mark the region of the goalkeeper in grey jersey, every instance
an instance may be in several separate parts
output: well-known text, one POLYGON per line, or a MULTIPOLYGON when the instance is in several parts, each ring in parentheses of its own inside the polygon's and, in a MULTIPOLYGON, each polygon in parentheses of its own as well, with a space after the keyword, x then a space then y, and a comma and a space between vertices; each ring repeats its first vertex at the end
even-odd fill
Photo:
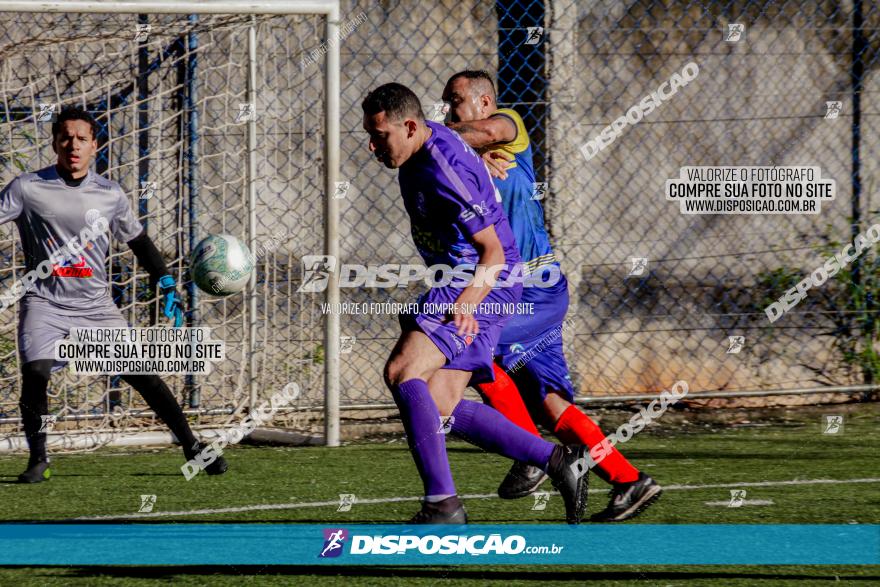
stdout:
MULTIPOLYGON (((127 198, 119 185, 91 171, 90 164, 97 150, 96 122, 90 114, 80 109, 64 109, 52 126, 53 146, 58 163, 35 172, 20 175, 0 192, 0 224, 15 220, 25 254, 27 275, 0 298, 0 311, 4 311, 20 297, 19 343, 22 373, 21 416, 30 454, 27 470, 19 476, 19 482, 32 483, 48 479, 50 475, 45 433, 41 425, 48 411, 47 390, 50 373, 65 364, 55 360, 55 343, 77 327, 128 327, 111 298, 105 265, 109 248, 109 231, 114 237, 127 243, 139 261, 159 284, 165 314, 178 328, 183 323, 183 308, 176 290, 176 284, 158 250, 133 213, 127 198)), ((182 445, 187 460, 194 458, 203 448, 193 434, 180 406, 166 384, 157 375, 122 375, 123 379, 141 394, 150 407, 168 426, 182 445)), ((222 474, 228 466, 220 456, 204 470, 210 474, 222 474)))

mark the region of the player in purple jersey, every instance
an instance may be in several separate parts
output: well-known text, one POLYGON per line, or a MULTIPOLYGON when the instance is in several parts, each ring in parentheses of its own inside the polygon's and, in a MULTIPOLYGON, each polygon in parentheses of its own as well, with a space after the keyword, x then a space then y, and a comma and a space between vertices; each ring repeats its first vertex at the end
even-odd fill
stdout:
POLYGON ((402 333, 385 366, 384 379, 398 405, 412 455, 424 485, 425 498, 412 523, 467 523, 466 514, 453 482, 446 452, 444 432, 448 429, 476 446, 544 469, 562 495, 568 523, 579 523, 586 505, 585 447, 581 445, 555 445, 524 431, 488 405, 463 399, 465 386, 493 379, 492 354, 502 328, 511 315, 507 305, 519 299, 523 285, 509 278, 520 258, 509 226, 487 170, 480 157, 453 132, 438 123, 426 122, 417 96, 402 84, 390 83, 371 91, 363 101, 363 127, 369 134, 369 150, 388 168, 399 169, 399 184, 417 248, 427 264, 471 265, 474 278, 466 285, 437 285, 419 299, 419 312, 401 317, 402 333), (449 312, 437 311, 437 306, 449 306, 449 312))
MULTIPOLYGON (((21 483, 36 483, 49 479, 51 474, 43 422, 48 414, 47 388, 51 372, 65 363, 55 360, 55 343, 67 336, 71 329, 96 327, 125 328, 129 326, 111 299, 106 269, 109 241, 107 229, 118 239, 126 242, 159 286, 165 315, 179 327, 183 321, 183 307, 177 294, 175 282, 156 247, 132 212, 127 196, 119 185, 91 171, 89 167, 98 147, 96 136, 97 122, 84 109, 64 109, 52 125, 53 145, 58 163, 35 172, 19 175, 0 192, 0 224, 15 220, 25 254, 27 275, 0 298, 0 311, 5 311, 20 297, 19 347, 22 376, 21 417, 30 455, 27 470, 17 478, 21 483), (78 243, 76 256, 69 253, 73 243, 78 243)), ((122 375, 178 438, 187 459, 193 459, 203 448, 193 434, 179 405, 167 385, 156 375, 122 375)), ((208 474, 222 474, 228 467, 221 456, 205 469, 208 474)))

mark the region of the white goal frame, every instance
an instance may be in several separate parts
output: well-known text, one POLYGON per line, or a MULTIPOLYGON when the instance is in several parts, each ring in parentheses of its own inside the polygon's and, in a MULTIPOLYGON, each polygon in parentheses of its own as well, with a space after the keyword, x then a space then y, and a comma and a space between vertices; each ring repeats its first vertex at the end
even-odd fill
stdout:
MULTIPOLYGON (((340 20, 339 0, 104 0, 67 0, 57 1, 23 0, 10 1, 0 0, 0 12, 7 13, 182 14, 224 14, 323 15, 325 19, 325 39, 338 39, 340 20)), ((340 152, 340 43, 327 42, 325 81, 325 183, 324 206, 325 215, 324 254, 335 258, 339 257, 339 202, 332 197, 339 178, 340 152)), ((324 394, 325 402, 324 417, 325 445, 340 446, 340 317, 338 313, 324 314, 324 394)), ((247 164, 249 214, 248 223, 248 238, 251 251, 257 250, 256 233, 256 121, 252 116, 248 122, 247 143, 247 164)), ((257 298, 254 275, 245 293, 249 310, 249 335, 246 347, 250 409, 255 408, 257 402, 255 341, 257 324, 257 298)), ((256 103, 256 46, 255 29, 251 26, 248 47, 250 68, 247 89, 249 103, 256 103)), ((340 302, 339 280, 337 272, 330 272, 325 301, 333 307, 340 302)))

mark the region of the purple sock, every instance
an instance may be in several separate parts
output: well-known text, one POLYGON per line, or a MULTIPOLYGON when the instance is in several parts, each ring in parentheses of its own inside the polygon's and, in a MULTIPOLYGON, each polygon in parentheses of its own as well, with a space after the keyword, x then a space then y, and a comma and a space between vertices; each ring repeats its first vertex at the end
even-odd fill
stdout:
POLYGON ((430 394, 427 382, 420 379, 411 379, 398 385, 392 392, 401 415, 411 453, 423 482, 426 496, 453 495, 457 494, 452 477, 445 446, 445 435, 441 429, 440 414, 430 394))
POLYGON ((555 445, 524 430, 506 418, 499 412, 488 405, 468 400, 462 399, 453 411, 452 431, 463 439, 489 452, 493 452, 546 470, 555 445))

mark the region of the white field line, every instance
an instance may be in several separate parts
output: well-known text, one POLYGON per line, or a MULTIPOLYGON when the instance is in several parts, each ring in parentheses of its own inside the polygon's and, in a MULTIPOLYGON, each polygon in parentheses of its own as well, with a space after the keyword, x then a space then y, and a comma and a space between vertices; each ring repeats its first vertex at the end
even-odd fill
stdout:
POLYGON ((746 499, 738 503, 740 505, 733 506, 730 501, 716 501, 704 502, 706 506, 727 507, 734 508, 748 506, 759 506, 774 505, 773 500, 750 500, 746 499))
MULTIPOLYGON (((329 501, 255 505, 182 511, 176 511, 107 515, 87 516, 73 518, 72 521, 140 519, 206 515, 260 511, 339 506, 339 500, 329 501)), ((662 487, 664 491, 683 491, 726 488, 789 486, 827 484, 880 483, 880 478, 864 478, 862 479, 846 479, 842 480, 830 479, 746 482, 698 485, 670 485, 662 487)), ((421 497, 388 497, 390 498, 357 499, 353 505, 364 505, 414 501, 418 501, 421 497)), ((474 494, 460 496, 464 499, 478 499, 497 498, 497 494, 474 494)), ((606 488, 590 489, 588 493, 607 493, 606 488)))

